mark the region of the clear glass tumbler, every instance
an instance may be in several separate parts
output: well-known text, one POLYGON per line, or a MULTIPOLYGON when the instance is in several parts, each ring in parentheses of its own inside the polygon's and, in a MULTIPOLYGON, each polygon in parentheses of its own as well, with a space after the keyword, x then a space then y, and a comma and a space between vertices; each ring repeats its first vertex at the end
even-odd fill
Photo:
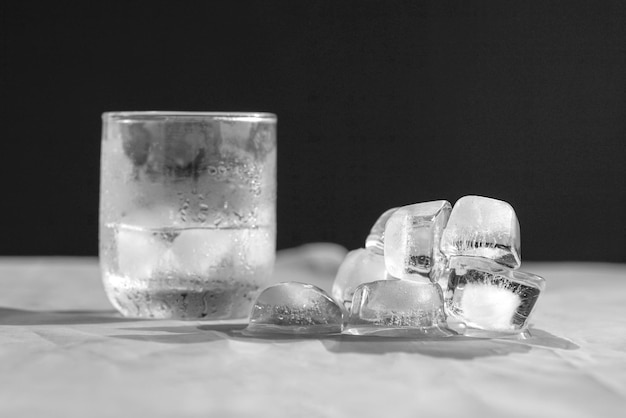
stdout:
POLYGON ((103 130, 101 156, 100 226, 100 260, 104 286, 111 303, 124 315, 130 317, 208 319, 247 318, 256 294, 270 283, 275 254, 276 217, 276 115, 266 113, 134 112, 111 112, 103 114, 103 130))

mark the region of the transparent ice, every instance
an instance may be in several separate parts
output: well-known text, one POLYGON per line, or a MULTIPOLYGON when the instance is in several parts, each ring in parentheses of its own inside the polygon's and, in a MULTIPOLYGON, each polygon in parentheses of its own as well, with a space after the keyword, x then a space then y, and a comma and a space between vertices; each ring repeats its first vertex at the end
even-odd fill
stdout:
POLYGON ((475 256, 488 258, 511 268, 519 268, 521 263, 521 244, 519 223, 513 207, 506 202, 481 196, 465 196, 458 200, 454 206, 441 240, 441 250, 447 256, 475 256))
POLYGON ((272 270, 273 258, 267 258, 267 248, 271 248, 273 231, 266 228, 232 229, 198 228, 149 228, 123 224, 104 227, 101 234, 112 235, 108 239, 116 250, 112 258, 116 272, 105 271, 105 287, 114 305, 127 315, 154 318, 215 318, 244 317, 248 315, 252 302, 272 270), (232 250, 236 244, 237 251, 232 250))
POLYGON ((358 286, 364 283, 382 280, 385 280, 387 275, 383 256, 374 252, 371 248, 365 249, 361 248, 348 253, 338 270, 332 289, 332 296, 338 301, 344 304, 347 310, 350 308, 354 292, 358 286))
POLYGON ((168 263, 167 259, 170 243, 156 234, 145 234, 141 228, 126 227, 128 228, 120 228, 112 233, 117 235, 117 255, 118 269, 126 275, 133 277, 151 277, 154 271, 158 268, 161 263, 168 263))
POLYGON ((488 259, 477 257, 467 257, 457 256, 450 259, 447 272, 448 284, 445 294, 446 302, 446 309, 450 322, 461 322, 470 329, 484 330, 486 336, 489 332, 500 333, 520 333, 528 326, 528 322, 538 299, 545 286, 544 279, 532 274, 510 269, 488 259))
POLYGON ((178 119, 148 114, 140 117, 113 116, 105 118, 102 157, 100 252, 103 280, 107 294, 115 307, 127 316, 157 318, 244 318, 249 314, 252 303, 263 287, 270 283, 274 259, 275 209, 275 134, 273 122, 262 120, 236 120, 229 117, 214 119, 191 116, 178 119))
POLYGON ((395 207, 387 210, 378 218, 371 229, 369 234, 366 239, 365 247, 375 253, 382 255, 384 252, 384 235, 386 224, 391 215, 399 208, 395 207))
POLYGON ((347 323, 344 332, 349 334, 358 335, 407 336, 448 336, 454 334, 447 329, 442 291, 438 284, 424 283, 406 280, 394 279, 363 284, 356 290, 347 323))
POLYGON ((389 274, 396 278, 417 280, 422 282, 437 281, 445 266, 445 259, 439 248, 440 238, 451 211, 451 206, 449 202, 444 200, 440 200, 401 207, 391 215, 386 224, 384 236, 384 255, 386 268, 389 274))
POLYGON ((245 330, 245 334, 286 334, 313 335, 337 333, 341 333, 343 322, 343 310, 328 294, 321 289, 313 285, 296 282, 287 282, 273 285, 267 288, 258 296, 251 311, 249 325, 245 330))

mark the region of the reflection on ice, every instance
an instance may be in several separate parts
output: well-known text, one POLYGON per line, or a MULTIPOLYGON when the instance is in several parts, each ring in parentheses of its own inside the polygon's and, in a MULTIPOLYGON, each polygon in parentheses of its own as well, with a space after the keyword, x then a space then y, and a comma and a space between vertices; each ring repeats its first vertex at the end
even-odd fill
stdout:
POLYGON ((332 296, 344 305, 349 310, 353 298, 354 292, 358 286, 364 283, 387 279, 383 256, 375 253, 369 249, 365 249, 361 248, 348 253, 338 271, 332 287, 332 296))
POLYGON ((396 278, 414 280, 423 282, 436 281, 445 266, 445 260, 439 249, 440 238, 449 216, 451 208, 450 203, 444 200, 421 203, 402 207, 392 214, 387 222, 385 232, 384 251, 385 263, 388 273, 396 278))
POLYGON ((384 251, 384 234, 386 225, 388 220, 391 216, 398 208, 397 207, 389 209, 379 216, 375 223, 372 227, 369 234, 366 239, 365 247, 370 250, 377 254, 382 255, 384 251))

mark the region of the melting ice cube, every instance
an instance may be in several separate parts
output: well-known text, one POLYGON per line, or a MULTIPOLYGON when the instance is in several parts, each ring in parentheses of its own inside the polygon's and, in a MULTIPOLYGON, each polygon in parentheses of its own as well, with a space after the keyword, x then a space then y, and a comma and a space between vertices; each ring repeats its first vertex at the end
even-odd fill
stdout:
POLYGON ((370 249, 365 249, 361 248, 348 253, 338 270, 332 289, 332 295, 337 301, 342 302, 347 309, 349 309, 353 299, 354 292, 358 286, 364 283, 385 280, 387 275, 385 268, 384 257, 376 253, 370 249))
POLYGON ((437 281, 445 266, 445 259, 439 250, 439 244, 442 232, 450 215, 451 207, 450 202, 443 200, 408 205, 400 208, 392 214, 386 224, 384 244, 384 255, 386 268, 390 275, 397 278, 418 280, 424 282, 437 281))
POLYGON ((488 259, 477 257, 467 257, 457 256, 450 259, 447 272, 448 276, 448 287, 446 291, 446 310, 451 320, 463 322, 467 327, 487 331, 492 331, 502 333, 519 333, 527 327, 530 316, 536 304, 538 297, 545 287, 545 282, 543 278, 532 274, 507 268, 488 259))
POLYGON ((133 279, 149 279, 162 263, 167 263, 171 257, 169 250, 171 242, 163 234, 156 231, 140 227, 125 225, 121 224, 116 229, 117 238, 116 236, 118 266, 120 274, 133 279))
POLYGON ((219 135, 219 128, 212 123, 204 121, 198 121, 192 124, 189 120, 184 122, 170 122, 164 125, 166 139, 162 153, 165 160, 165 169, 173 172, 177 174, 195 174, 206 165, 207 159, 215 153, 216 149, 216 145, 219 135))
POLYGON ((447 256, 475 256, 488 258, 511 268, 519 268, 521 263, 521 251, 520 228, 514 209, 507 202, 480 196, 465 196, 458 200, 454 206, 441 240, 441 250, 447 256))
POLYGON ((275 255, 275 229, 271 228, 259 227, 257 228, 245 228, 234 231, 235 239, 238 246, 237 261, 237 265, 244 269, 257 268, 264 265, 273 266, 275 255))
POLYGON ((337 333, 341 332, 343 321, 343 311, 328 294, 316 286, 295 282, 287 282, 273 285, 267 288, 260 294, 255 302, 251 312, 249 325, 245 330, 245 334, 268 334, 277 333, 284 334, 313 335, 337 333))
POLYGON ((426 283, 396 279, 363 284, 355 292, 347 324, 344 333, 356 335, 364 335, 371 334, 387 336, 449 336, 455 334, 446 329, 446 319, 442 291, 438 284, 426 283))
POLYGON ((378 254, 382 255, 384 252, 384 234, 386 225, 388 220, 391 216, 398 208, 396 207, 387 210, 380 216, 372 227, 369 234, 366 239, 365 247, 378 254))
POLYGON ((169 270, 177 270, 198 276, 205 277, 210 274, 212 269, 226 269, 231 270, 234 263, 233 256, 234 241, 240 230, 230 229, 188 228, 188 229, 179 230, 179 234, 173 241, 171 248, 173 259, 169 270))
POLYGON ((160 265, 171 262, 171 255, 169 251, 172 242, 176 237, 177 233, 171 228, 164 228, 164 225, 171 225, 172 211, 164 207, 156 207, 152 208, 133 211, 122 218, 120 223, 116 225, 110 225, 114 230, 116 237, 118 267, 121 275, 136 279, 143 279, 150 278, 160 265))
POLYGON ((133 163, 136 166, 142 166, 147 162, 151 145, 153 138, 151 131, 147 128, 145 123, 121 123, 120 128, 123 139, 123 148, 124 152, 133 163))

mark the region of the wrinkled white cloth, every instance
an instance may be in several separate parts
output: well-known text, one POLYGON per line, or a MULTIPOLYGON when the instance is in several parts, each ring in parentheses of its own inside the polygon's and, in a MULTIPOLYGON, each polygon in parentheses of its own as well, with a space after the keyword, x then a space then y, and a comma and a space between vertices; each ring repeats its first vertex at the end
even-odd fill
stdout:
MULTIPOLYGON (((626 265, 594 263, 524 263, 521 269, 544 276, 548 284, 532 322, 532 338, 525 340, 464 339, 435 341, 338 336, 323 338, 251 338, 240 335, 241 323, 225 321, 218 322, 126 319, 118 315, 105 298, 96 258, 0 258, 0 417, 108 417, 135 416, 158 417, 245 417, 249 416, 366 417, 370 416, 421 417, 453 416, 466 418, 495 416, 518 417, 618 417, 626 410, 626 265)), ((334 244, 312 244, 278 253, 275 280, 309 282, 330 291, 334 274, 347 250, 334 244)))

